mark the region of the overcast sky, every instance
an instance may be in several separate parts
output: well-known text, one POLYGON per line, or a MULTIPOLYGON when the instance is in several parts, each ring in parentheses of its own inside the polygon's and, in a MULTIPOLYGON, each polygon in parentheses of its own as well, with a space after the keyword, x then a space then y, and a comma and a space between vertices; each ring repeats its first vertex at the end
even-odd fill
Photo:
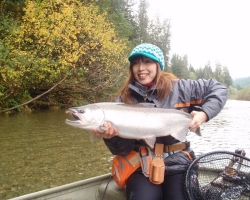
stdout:
POLYGON ((154 16, 157 12, 162 16, 171 20, 171 54, 176 53, 181 56, 187 55, 189 63, 195 68, 203 67, 210 61, 211 65, 214 71, 216 61, 218 62, 223 66, 228 67, 232 79, 237 78, 250 76, 250 4, 250 0, 147 0, 150 4, 149 14, 154 16))

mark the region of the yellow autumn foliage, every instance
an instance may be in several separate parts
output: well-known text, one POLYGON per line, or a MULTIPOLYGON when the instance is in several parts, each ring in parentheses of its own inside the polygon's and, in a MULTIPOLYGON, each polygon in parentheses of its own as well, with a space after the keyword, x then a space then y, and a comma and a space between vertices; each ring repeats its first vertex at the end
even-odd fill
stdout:
MULTIPOLYGON (((95 66, 100 73, 102 73, 99 84, 103 81, 108 86, 112 85, 122 73, 124 64, 126 60, 124 53, 126 49, 126 42, 118 38, 112 24, 108 22, 106 13, 99 13, 98 8, 94 5, 81 2, 78 0, 57 0, 43 1, 39 3, 31 0, 27 0, 25 10, 25 14, 19 27, 14 29, 3 41, 7 53, 6 62, 1 63, 0 75, 3 79, 0 84, 2 91, 0 94, 8 94, 4 91, 12 91, 10 97, 20 96, 21 91, 38 90, 45 90, 52 86, 69 72, 73 67, 74 71, 71 80, 76 84, 86 75, 92 73, 89 66, 95 66)), ((87 86, 91 87, 91 83, 87 86)))

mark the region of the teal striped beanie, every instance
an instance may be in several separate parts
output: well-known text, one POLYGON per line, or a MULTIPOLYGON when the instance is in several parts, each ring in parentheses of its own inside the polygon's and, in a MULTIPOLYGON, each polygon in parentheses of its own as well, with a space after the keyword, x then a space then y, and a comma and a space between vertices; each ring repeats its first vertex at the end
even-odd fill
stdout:
POLYGON ((149 58, 159 63, 160 66, 163 72, 164 69, 164 64, 165 66, 163 53, 160 48, 152 44, 147 43, 143 43, 135 47, 132 51, 128 59, 130 62, 134 57, 139 56, 144 56, 149 58))

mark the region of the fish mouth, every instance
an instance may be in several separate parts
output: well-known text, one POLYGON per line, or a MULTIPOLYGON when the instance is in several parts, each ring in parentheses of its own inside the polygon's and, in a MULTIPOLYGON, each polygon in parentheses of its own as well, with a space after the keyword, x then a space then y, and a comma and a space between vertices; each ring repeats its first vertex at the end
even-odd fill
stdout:
POLYGON ((75 112, 71 110, 67 110, 66 113, 66 114, 70 114, 72 116, 77 120, 81 120, 80 119, 76 113, 77 112, 75 112))

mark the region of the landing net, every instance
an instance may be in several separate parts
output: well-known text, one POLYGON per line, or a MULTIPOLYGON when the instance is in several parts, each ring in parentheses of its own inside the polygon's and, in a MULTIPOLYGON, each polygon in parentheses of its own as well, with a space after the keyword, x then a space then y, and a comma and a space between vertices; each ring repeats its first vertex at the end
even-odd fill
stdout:
POLYGON ((234 154, 233 152, 221 151, 211 152, 203 155, 194 160, 188 169, 185 180, 185 190, 189 199, 192 200, 232 200, 230 199, 249 200, 250 198, 250 159, 246 157, 244 150, 236 150, 234 154))

